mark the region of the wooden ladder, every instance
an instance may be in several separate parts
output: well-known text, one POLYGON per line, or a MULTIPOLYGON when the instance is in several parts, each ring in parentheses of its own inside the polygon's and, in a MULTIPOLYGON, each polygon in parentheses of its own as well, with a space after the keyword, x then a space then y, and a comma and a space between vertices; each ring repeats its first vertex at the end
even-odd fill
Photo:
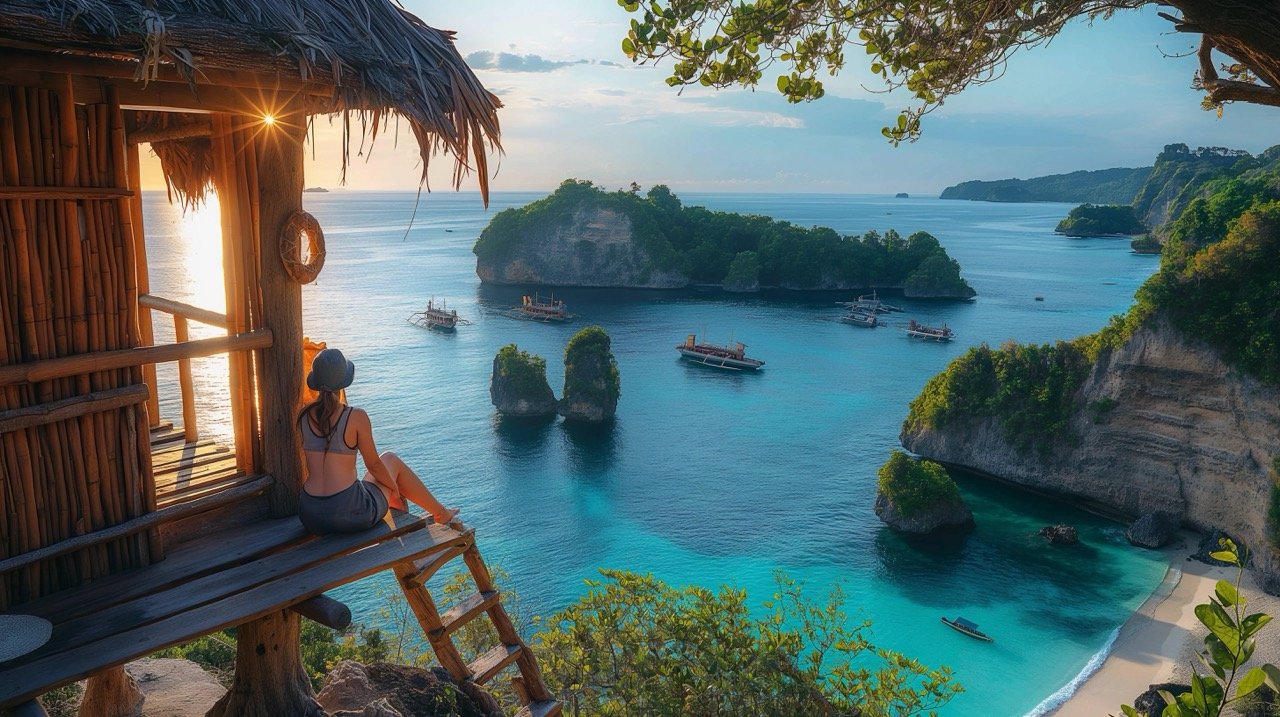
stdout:
POLYGON ((469 681, 482 686, 515 662, 521 675, 512 679, 512 685, 523 706, 516 717, 556 717, 561 714, 561 706, 543 683, 533 651, 523 642, 501 603, 501 596, 478 550, 472 528, 464 528, 457 540, 442 551, 417 560, 396 564, 394 571, 408 602, 441 664, 458 683, 469 681), (474 580, 477 591, 441 615, 426 585, 427 581, 448 563, 461 555, 474 580), (496 630, 501 643, 468 664, 463 659, 452 640, 453 632, 486 613, 496 630))

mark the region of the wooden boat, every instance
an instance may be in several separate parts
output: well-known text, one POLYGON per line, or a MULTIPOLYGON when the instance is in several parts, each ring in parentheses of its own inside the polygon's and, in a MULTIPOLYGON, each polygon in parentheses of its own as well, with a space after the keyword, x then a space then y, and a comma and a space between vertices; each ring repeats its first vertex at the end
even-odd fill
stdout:
POLYGON ((675 347, 682 357, 703 365, 730 370, 757 370, 764 366, 764 361, 745 356, 745 344, 737 342, 731 347, 720 346, 712 344, 698 343, 695 334, 689 334, 684 343, 675 347))
POLYGON ((869 295, 860 295, 856 301, 839 303, 850 310, 876 314, 896 312, 904 312, 903 308, 886 304, 879 299, 877 293, 875 292, 869 295))
POLYGON ((456 311, 448 309, 443 301, 437 306, 432 297, 428 303, 426 310, 412 314, 409 318, 410 322, 425 328, 446 332, 455 332, 457 325, 469 325, 471 322, 459 317, 456 311))
POLYGON ((909 337, 941 342, 949 342, 955 337, 954 332, 944 323, 941 328, 931 327, 921 324, 912 319, 907 326, 906 331, 909 337))
POLYGON ((953 621, 944 616, 940 620, 945 624, 960 632, 976 639, 988 642, 994 642, 992 638, 979 630, 978 625, 962 617, 958 617, 953 621))
POLYGON ((522 305, 505 312, 510 317, 546 323, 551 322, 566 322, 575 315, 567 312, 564 301, 555 299, 554 296, 544 301, 537 294, 522 296, 522 305))
POLYGON ((878 319, 875 313, 852 308, 848 313, 840 317, 840 321, 858 326, 870 328, 876 327, 879 323, 878 319))

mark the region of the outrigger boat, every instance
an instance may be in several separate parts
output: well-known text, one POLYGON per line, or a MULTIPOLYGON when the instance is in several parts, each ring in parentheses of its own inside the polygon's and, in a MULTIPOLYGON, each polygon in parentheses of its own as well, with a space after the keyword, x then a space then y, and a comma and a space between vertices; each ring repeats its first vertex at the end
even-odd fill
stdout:
POLYGON ((944 323, 941 328, 930 327, 919 323, 912 318, 907 326, 906 331, 909 337, 941 342, 948 342, 952 340, 956 334, 944 323))
POLYGON ((470 325, 470 321, 460 318, 455 310, 447 309, 443 300, 437 307, 432 297, 428 303, 426 310, 412 314, 408 320, 416 325, 426 328, 446 332, 455 332, 457 325, 470 325))
POLYGON ((848 302, 839 302, 840 304, 853 311, 876 314, 895 312, 904 312, 902 308, 883 303, 874 291, 871 295, 860 295, 856 301, 848 302))
POLYGON ((844 315, 840 317, 840 321, 858 326, 870 328, 876 327, 879 323, 878 319, 875 313, 861 310, 854 308, 844 315))
POLYGON ((956 630, 973 638, 989 642, 994 642, 992 638, 979 630, 978 625, 962 617, 958 617, 953 621, 944 616, 940 618, 943 623, 956 630))
POLYGON ((737 342, 731 347, 727 347, 696 342, 696 334, 689 334, 684 343, 675 347, 682 357, 703 365, 730 370, 757 370, 764 366, 764 361, 745 356, 745 344, 737 342))
POLYGON ((554 296, 545 301, 536 294, 522 296, 522 305, 514 308, 504 313, 513 318, 542 322, 566 322, 574 316, 566 310, 564 301, 555 299, 554 296))

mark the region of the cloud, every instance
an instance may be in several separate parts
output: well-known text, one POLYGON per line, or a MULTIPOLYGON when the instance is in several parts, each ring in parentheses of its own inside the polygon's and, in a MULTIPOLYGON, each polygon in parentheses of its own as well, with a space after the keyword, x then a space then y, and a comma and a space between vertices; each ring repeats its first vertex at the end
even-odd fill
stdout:
POLYGON ((590 64, 589 60, 563 61, 558 61, 546 59, 536 54, 527 54, 523 55, 505 52, 477 51, 467 55, 465 60, 473 69, 484 70, 493 70, 505 72, 517 72, 540 73, 552 72, 568 66, 590 64))

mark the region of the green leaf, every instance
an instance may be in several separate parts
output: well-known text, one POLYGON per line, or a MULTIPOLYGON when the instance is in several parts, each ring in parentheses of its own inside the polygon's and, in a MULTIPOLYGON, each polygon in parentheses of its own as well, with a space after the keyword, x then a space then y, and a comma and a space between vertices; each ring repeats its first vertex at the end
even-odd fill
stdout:
POLYGON ((622 39, 622 52, 628 57, 634 57, 636 54, 636 46, 630 37, 622 39))
POLYGON ((777 87, 780 93, 786 93, 788 88, 790 84, 790 78, 785 75, 780 75, 777 80, 777 87))
POLYGON ((1231 582, 1224 580, 1219 580, 1216 585, 1215 592, 1219 600, 1226 606, 1235 606, 1239 601, 1239 594, 1237 589, 1231 582))
POLYGON ((1230 551, 1215 551, 1210 553, 1210 557, 1233 565, 1238 565, 1238 559, 1235 553, 1230 551))
POLYGON ((1265 671, 1260 667, 1254 667, 1245 674, 1239 683, 1236 694, 1237 699, 1245 696, 1253 692, 1265 684, 1267 676, 1265 671))
POLYGON ((1265 664, 1259 668, 1266 674, 1266 681, 1269 687, 1275 691, 1280 692, 1280 667, 1270 664, 1265 664))

